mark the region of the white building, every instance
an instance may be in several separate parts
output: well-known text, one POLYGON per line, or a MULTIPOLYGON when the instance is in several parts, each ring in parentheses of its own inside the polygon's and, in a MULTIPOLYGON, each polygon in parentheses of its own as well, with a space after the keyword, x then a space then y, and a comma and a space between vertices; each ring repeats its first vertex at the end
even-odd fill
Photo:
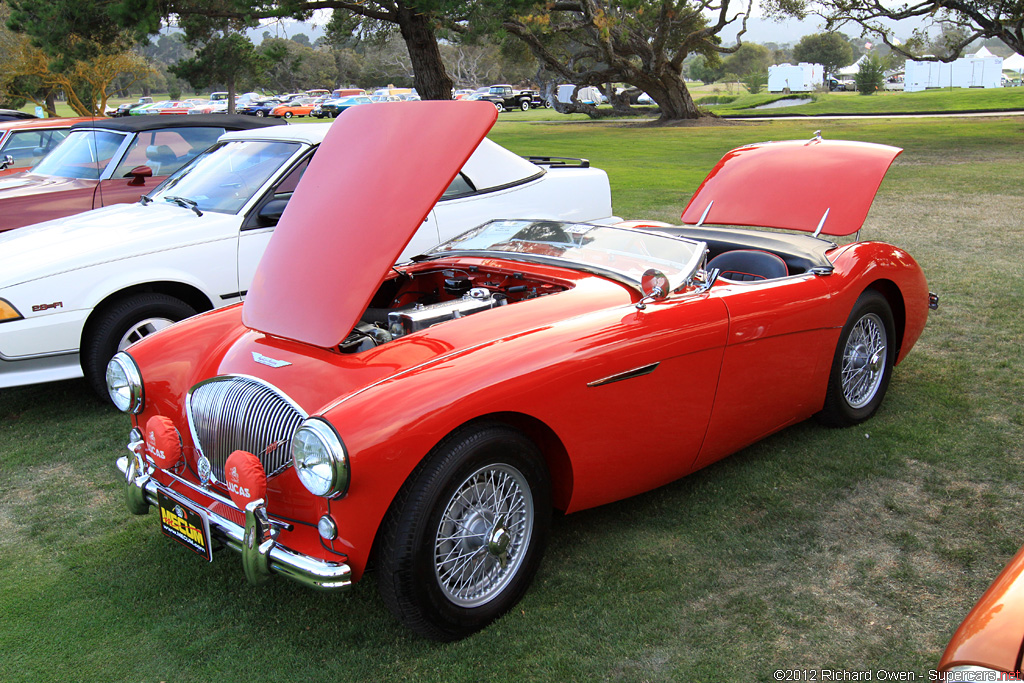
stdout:
POLYGON ((954 87, 963 88, 1001 88, 1003 60, 996 56, 969 56, 947 63, 939 62, 906 60, 904 90, 908 92, 922 91, 926 89, 954 87))
POLYGON ((786 63, 769 67, 767 88, 769 92, 785 92, 788 88, 788 92, 809 92, 823 84, 823 66, 819 64, 801 62, 798 66, 786 63))

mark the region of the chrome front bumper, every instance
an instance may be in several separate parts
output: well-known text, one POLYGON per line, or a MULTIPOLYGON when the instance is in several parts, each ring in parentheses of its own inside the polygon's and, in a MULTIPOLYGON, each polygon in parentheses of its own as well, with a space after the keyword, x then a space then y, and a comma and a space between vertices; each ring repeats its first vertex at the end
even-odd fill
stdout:
MULTIPOLYGON (((330 590, 348 588, 352 582, 349 564, 325 561, 295 552, 278 543, 277 538, 279 531, 270 523, 264 502, 258 499, 245 507, 245 527, 207 510, 211 535, 229 548, 241 554, 243 567, 247 578, 254 584, 264 583, 272 574, 279 574, 311 588, 330 590)), ((128 510, 134 514, 147 514, 149 507, 157 505, 157 492, 162 489, 167 493, 180 496, 150 477, 150 467, 141 457, 142 439, 134 439, 127 445, 131 454, 117 459, 116 465, 125 477, 125 499, 128 510)))

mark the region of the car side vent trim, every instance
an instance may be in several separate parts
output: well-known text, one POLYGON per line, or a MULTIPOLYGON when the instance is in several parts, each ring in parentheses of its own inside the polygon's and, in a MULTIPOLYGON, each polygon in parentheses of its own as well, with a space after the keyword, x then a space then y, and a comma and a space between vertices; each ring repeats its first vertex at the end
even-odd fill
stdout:
POLYGON ((651 373, 659 366, 660 362, 656 362, 651 364, 637 368, 588 383, 587 387, 596 387, 643 376, 651 373))
POLYGON ((215 482, 223 482, 225 464, 229 455, 237 449, 257 454, 269 478, 283 472, 291 463, 291 438, 302 422, 308 415, 291 399, 263 380, 243 375, 226 375, 208 379, 192 387, 186 397, 186 413, 193 441, 200 454, 210 461, 215 482))

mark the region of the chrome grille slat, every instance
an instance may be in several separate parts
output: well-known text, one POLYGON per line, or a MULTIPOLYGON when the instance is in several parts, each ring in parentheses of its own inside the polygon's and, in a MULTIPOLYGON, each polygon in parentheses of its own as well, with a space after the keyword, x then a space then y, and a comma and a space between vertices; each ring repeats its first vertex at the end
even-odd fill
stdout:
POLYGON ((248 451, 258 456, 269 478, 281 472, 290 464, 290 439, 307 414, 289 398, 267 383, 252 377, 231 375, 212 378, 193 386, 186 398, 186 411, 194 444, 210 461, 216 481, 224 481, 224 467, 229 454, 236 450, 248 451), (278 447, 271 449, 272 445, 279 442, 278 447))

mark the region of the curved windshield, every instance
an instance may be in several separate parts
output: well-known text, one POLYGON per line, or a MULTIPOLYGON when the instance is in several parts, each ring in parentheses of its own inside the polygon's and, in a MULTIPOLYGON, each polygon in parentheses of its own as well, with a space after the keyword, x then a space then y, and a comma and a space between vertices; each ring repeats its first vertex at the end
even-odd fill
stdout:
POLYGON ((200 155, 190 164, 184 167, 158 187, 151 196, 152 200, 179 203, 181 198, 193 201, 199 210, 236 214, 249 200, 303 145, 294 142, 244 141, 228 141, 219 144, 200 155))
POLYGON ((551 262, 588 271, 609 274, 639 285, 646 270, 653 268, 660 270, 668 277, 672 291, 679 288, 692 278, 706 253, 705 243, 635 229, 541 220, 503 220, 486 223, 432 249, 425 257, 440 256, 456 253, 468 255, 492 254, 519 260, 551 262))
POLYGON ((31 171, 37 174, 71 178, 98 179, 105 168, 124 140, 125 134, 104 130, 87 129, 72 131, 64 141, 56 147, 31 171))

